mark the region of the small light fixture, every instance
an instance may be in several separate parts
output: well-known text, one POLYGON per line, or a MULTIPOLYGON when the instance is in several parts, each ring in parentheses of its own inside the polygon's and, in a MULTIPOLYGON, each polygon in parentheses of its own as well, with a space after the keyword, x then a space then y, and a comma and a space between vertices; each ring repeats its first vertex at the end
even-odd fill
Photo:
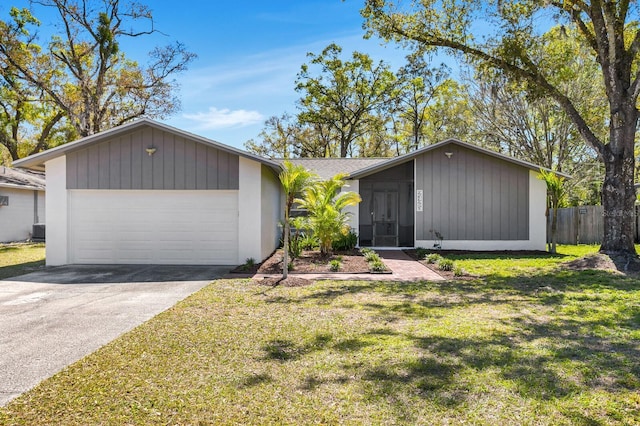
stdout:
POLYGON ((450 159, 452 157, 453 153, 454 152, 446 152, 444 153, 446 157, 450 159))
POLYGON ((156 151, 157 150, 154 146, 146 148, 146 152, 147 152, 149 156, 153 155, 156 151))

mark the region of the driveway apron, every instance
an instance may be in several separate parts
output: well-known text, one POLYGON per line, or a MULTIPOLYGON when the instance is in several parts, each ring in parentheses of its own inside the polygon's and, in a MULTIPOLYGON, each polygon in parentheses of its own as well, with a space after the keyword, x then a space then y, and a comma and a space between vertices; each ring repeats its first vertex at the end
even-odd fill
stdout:
POLYGON ((229 271, 230 267, 200 266, 156 266, 152 265, 136 266, 130 265, 84 266, 55 267, 0 282, 0 406, 4 406, 11 400, 76 361, 165 310, 229 271))

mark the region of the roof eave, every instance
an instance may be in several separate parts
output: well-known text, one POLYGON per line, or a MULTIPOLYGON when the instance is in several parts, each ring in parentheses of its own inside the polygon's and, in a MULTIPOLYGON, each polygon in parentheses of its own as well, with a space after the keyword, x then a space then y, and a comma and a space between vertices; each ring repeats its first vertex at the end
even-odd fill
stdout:
POLYGON ((19 167, 36 170, 44 170, 44 163, 74 150, 80 149, 85 146, 100 140, 106 139, 142 126, 146 125, 191 139, 230 153, 254 160, 270 167, 276 170, 280 170, 281 166, 276 162, 221 143, 156 121, 146 118, 142 118, 126 124, 92 135, 77 140, 19 160, 14 161, 14 167, 19 167))
POLYGON ((421 148, 417 150, 389 160, 383 163, 373 165, 355 172, 350 175, 349 179, 358 179, 387 169, 399 164, 409 161, 422 154, 452 143, 470 149, 528 168, 535 171, 545 170, 550 171, 560 176, 571 179, 570 175, 564 173, 551 170, 531 163, 498 153, 494 151, 461 141, 454 138, 450 138, 437 143, 421 148))

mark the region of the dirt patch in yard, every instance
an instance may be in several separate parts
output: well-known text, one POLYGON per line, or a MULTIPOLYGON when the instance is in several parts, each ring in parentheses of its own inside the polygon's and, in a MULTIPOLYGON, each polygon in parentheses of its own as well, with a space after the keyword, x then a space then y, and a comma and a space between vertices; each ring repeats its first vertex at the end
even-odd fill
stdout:
MULTIPOLYGON (((329 256, 323 255, 318 251, 303 251, 300 257, 293 261, 293 268, 289 271, 294 274, 341 273, 370 273, 368 264, 358 250, 336 252, 329 256), (336 271, 332 271, 330 262, 334 260, 340 261, 340 268, 336 271)), ((282 263, 283 251, 280 249, 276 251, 267 259, 263 263, 250 266, 246 265, 239 266, 232 271, 233 273, 254 274, 281 274, 283 265, 282 263)))
POLYGON ((276 277, 266 278, 259 280, 252 280, 260 285, 268 286, 273 287, 279 286, 288 287, 301 287, 310 285, 314 282, 303 278, 290 276, 283 280, 282 277, 276 277))
POLYGON ((599 253, 594 253, 563 264, 564 269, 580 271, 578 270, 599 270, 612 271, 617 273, 635 275, 640 274, 640 260, 637 256, 619 255, 610 255, 599 253))

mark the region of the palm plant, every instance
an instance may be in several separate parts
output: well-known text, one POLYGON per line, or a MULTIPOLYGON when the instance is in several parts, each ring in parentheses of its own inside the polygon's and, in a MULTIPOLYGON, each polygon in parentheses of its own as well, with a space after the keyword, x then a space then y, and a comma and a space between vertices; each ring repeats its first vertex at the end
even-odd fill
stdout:
POLYGON ((350 229, 348 225, 349 213, 342 211, 348 206, 357 205, 361 200, 359 194, 352 192, 340 192, 345 185, 346 174, 339 174, 327 180, 316 182, 312 185, 307 186, 302 193, 302 198, 295 200, 300 206, 308 211, 309 223, 314 235, 319 239, 321 253, 325 255, 331 253, 333 240, 341 234, 345 235, 350 229))
POLYGON ((557 237, 557 226, 558 208, 562 207, 564 204, 566 193, 564 185, 564 178, 552 171, 541 169, 540 172, 540 178, 545 181, 547 188, 548 201, 547 208, 547 217, 549 213, 549 208, 553 209, 553 214, 551 224, 551 242, 550 253, 554 254, 556 253, 557 237))
POLYGON ((296 194, 302 193, 315 176, 301 165, 293 165, 290 161, 285 161, 283 165, 283 170, 279 175, 279 179, 285 195, 285 204, 284 213, 285 213, 283 242, 284 247, 283 254, 283 279, 286 279, 288 275, 288 264, 290 229, 290 213, 295 200, 296 194))

